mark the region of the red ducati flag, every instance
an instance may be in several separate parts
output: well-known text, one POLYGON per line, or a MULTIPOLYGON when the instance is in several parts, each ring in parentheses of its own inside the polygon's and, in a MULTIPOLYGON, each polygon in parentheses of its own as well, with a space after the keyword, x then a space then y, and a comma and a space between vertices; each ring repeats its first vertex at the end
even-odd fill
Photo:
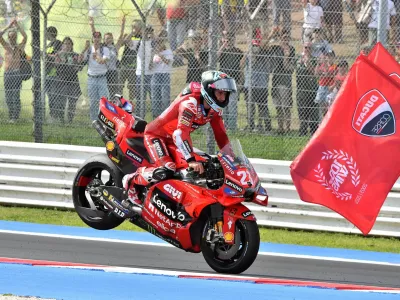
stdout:
POLYGON ((295 186, 302 200, 326 206, 340 214, 356 226, 365 234, 369 233, 388 194, 400 174, 400 85, 378 68, 364 56, 359 56, 355 62, 341 88, 334 103, 317 131, 307 145, 291 165, 291 175, 295 186))
POLYGON ((378 42, 371 51, 369 55, 368 54, 368 59, 372 61, 373 63, 377 65, 388 75, 400 83, 400 65, 394 58, 386 49, 380 42, 378 42))

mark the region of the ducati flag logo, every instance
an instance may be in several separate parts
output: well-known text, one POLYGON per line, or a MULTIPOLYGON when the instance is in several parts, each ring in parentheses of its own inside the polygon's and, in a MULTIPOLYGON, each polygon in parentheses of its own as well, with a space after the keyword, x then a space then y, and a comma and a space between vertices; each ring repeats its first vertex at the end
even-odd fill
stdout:
POLYGON ((393 112, 388 102, 382 94, 376 89, 374 89, 364 94, 358 102, 353 118, 352 125, 354 129, 362 135, 371 136, 387 136, 395 133, 395 120, 393 112))
POLYGON ((391 74, 399 74, 399 65, 381 49, 373 55, 378 56, 376 65, 371 58, 361 55, 357 58, 342 85, 336 98, 319 127, 307 145, 292 163, 290 173, 301 200, 308 202, 322 205, 336 212, 353 224, 364 234, 368 234, 372 228, 387 196, 400 174, 400 135, 398 118, 400 118, 400 85, 391 74), (384 61, 384 68, 380 68, 380 63, 384 61))

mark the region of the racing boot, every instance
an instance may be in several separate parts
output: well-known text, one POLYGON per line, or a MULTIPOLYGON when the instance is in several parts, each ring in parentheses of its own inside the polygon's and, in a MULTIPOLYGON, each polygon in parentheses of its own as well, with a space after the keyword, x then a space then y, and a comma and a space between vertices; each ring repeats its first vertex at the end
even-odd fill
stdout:
POLYGON ((142 167, 138 168, 136 172, 131 174, 125 175, 122 180, 123 186, 126 191, 127 189, 128 196, 128 200, 133 204, 142 207, 142 202, 138 196, 135 186, 138 185, 146 186, 151 183, 153 183, 171 178, 173 176, 175 169, 175 163, 167 163, 167 165, 165 166, 155 168, 153 167, 142 167))

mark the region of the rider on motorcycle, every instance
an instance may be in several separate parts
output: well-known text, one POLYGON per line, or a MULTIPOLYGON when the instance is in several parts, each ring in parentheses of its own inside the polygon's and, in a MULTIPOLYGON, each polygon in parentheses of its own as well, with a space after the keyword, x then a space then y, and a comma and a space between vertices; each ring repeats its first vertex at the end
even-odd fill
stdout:
POLYGON ((216 71, 207 71, 202 74, 201 84, 194 82, 190 83, 162 114, 147 125, 144 134, 145 145, 148 152, 156 167, 144 167, 138 168, 136 172, 131 174, 125 175, 123 179, 123 186, 128 192, 128 199, 133 203, 138 205, 142 204, 137 195, 135 185, 146 185, 150 183, 170 178, 174 173, 176 169, 175 163, 169 154, 166 144, 174 143, 183 155, 188 163, 189 167, 200 174, 204 172, 203 163, 195 161, 190 133, 201 126, 209 122, 213 130, 216 141, 220 149, 229 143, 222 117, 222 109, 228 105, 231 93, 235 93, 237 90, 235 80, 224 73, 216 71))

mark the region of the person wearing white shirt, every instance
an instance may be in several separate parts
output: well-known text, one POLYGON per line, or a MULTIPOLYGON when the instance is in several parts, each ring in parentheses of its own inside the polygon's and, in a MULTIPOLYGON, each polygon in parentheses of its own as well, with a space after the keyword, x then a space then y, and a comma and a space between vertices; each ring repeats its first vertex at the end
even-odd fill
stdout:
POLYGON ((304 18, 303 31, 302 38, 304 43, 310 42, 312 37, 313 32, 317 29, 320 29, 322 26, 324 21, 323 17, 324 15, 323 10, 321 6, 317 5, 318 0, 309 0, 309 3, 307 0, 303 0, 303 6, 304 18))
POLYGON ((154 45, 153 66, 152 70, 153 74, 151 81, 152 96, 151 100, 152 104, 152 114, 154 119, 167 109, 170 103, 170 75, 172 72, 173 54, 172 50, 166 48, 164 40, 160 38, 155 41, 154 45))
POLYGON ((90 117, 92 121, 97 120, 99 109, 99 103, 101 98, 104 97, 109 98, 109 91, 107 85, 107 79, 106 75, 108 70, 107 63, 110 57, 109 49, 101 44, 101 32, 93 32, 93 45, 90 45, 89 41, 87 41, 84 51, 81 55, 84 61, 88 63, 88 95, 90 103, 90 117))
POLYGON ((152 67, 152 43, 153 35, 154 31, 152 27, 148 26, 145 30, 144 37, 140 40, 137 55, 136 76, 136 80, 135 99, 136 97, 135 114, 140 117, 144 118, 146 110, 146 97, 148 93, 151 99, 151 80, 153 72, 152 67), (141 86, 142 62, 144 59, 144 92, 143 99, 141 99, 141 86))
MULTIPOLYGON (((374 1, 372 5, 372 13, 371 20, 368 26, 369 29, 368 32, 369 45, 374 45, 377 41, 377 30, 378 26, 379 10, 380 0, 374 0, 374 1)), ((388 6, 388 12, 386 22, 386 26, 387 32, 388 34, 391 27, 391 23, 393 23, 394 16, 396 15, 396 10, 393 1, 389 0, 385 0, 388 1, 387 8, 388 6)))

